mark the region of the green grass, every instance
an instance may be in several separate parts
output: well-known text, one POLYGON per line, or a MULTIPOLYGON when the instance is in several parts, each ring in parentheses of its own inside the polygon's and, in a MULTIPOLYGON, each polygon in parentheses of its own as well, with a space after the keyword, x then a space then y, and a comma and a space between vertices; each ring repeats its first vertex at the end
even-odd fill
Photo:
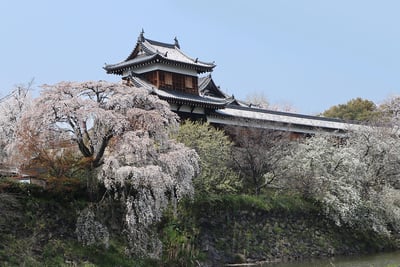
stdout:
POLYGON ((125 267, 136 266, 140 267, 153 266, 157 266, 157 262, 152 260, 144 260, 132 259, 124 255, 124 244, 117 242, 111 242, 109 249, 98 246, 82 246, 75 241, 69 240, 52 240, 45 245, 42 252, 38 254, 34 252, 34 248, 29 247, 29 242, 19 239, 13 241, 9 240, 8 247, 4 250, 0 251, 0 266, 30 266, 34 267, 38 266, 86 266, 84 267, 93 266, 103 267, 116 266, 125 267))
POLYGON ((229 209, 238 210, 258 210, 268 212, 276 211, 297 212, 308 212, 318 210, 319 208, 318 204, 305 199, 297 195, 281 193, 272 193, 258 196, 252 195, 212 195, 205 197, 199 197, 194 201, 193 206, 200 208, 211 208, 214 210, 225 210, 229 209))
POLYGON ((124 255, 125 246, 121 242, 112 241, 108 249, 100 246, 82 246, 76 242, 58 242, 60 241, 50 243, 46 246, 43 255, 44 263, 50 266, 56 266, 59 264, 61 259, 63 263, 67 262, 70 264, 77 264, 80 266, 97 266, 101 267, 114 266, 126 267, 133 266, 154 266, 155 261, 145 260, 134 260, 124 255))
MULTIPOLYGON (((54 187, 44 189, 34 185, 22 184, 3 179, 0 183, 0 193, 5 200, 9 199, 10 205, 3 201, 3 209, 0 209, 0 213, 4 218, 0 217, 0 266, 76 266, 119 266, 123 267, 134 266, 158 266, 153 260, 132 259, 125 255, 126 244, 122 241, 117 241, 111 237, 109 249, 101 246, 83 246, 77 242, 75 234, 75 224, 78 211, 91 204, 86 198, 78 194, 69 195, 70 191, 54 191, 54 187), (14 220, 7 220, 12 214, 14 220)), ((114 235, 123 240, 123 236, 119 232, 114 235)), ((76 185, 77 190, 81 190, 80 185, 76 185)))

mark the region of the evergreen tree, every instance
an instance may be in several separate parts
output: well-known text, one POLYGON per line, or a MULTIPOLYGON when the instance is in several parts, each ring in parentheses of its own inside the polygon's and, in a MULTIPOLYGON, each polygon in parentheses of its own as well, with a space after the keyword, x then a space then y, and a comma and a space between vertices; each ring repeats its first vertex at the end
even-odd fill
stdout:
POLYGON ((377 106, 372 101, 360 98, 356 98, 349 101, 345 104, 341 104, 333 106, 322 113, 321 115, 325 117, 341 119, 345 120, 362 121, 370 121, 374 119, 378 114, 377 106))

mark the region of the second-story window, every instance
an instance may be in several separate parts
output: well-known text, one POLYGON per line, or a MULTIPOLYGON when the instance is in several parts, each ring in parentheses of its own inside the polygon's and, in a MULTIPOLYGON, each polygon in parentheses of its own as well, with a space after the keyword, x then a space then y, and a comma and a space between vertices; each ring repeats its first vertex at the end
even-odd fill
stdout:
POLYGON ((165 80, 165 84, 167 85, 171 85, 171 87, 173 83, 172 74, 170 73, 165 73, 165 78, 164 76, 165 80))
POLYGON ((193 81, 192 77, 188 76, 186 76, 185 79, 185 87, 188 88, 192 89, 193 87, 193 81))

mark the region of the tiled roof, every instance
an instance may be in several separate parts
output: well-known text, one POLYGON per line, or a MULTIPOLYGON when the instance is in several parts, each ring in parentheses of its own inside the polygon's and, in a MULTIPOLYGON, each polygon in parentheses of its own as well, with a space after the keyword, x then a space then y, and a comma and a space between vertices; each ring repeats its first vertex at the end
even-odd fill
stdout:
MULTIPOLYGON (((342 134, 350 130, 356 130, 368 127, 362 124, 352 123, 335 119, 268 110, 259 108, 254 108, 252 105, 228 96, 215 84, 210 75, 198 78, 198 84, 199 92, 197 95, 193 94, 188 94, 181 91, 157 88, 145 80, 135 76, 140 74, 139 69, 149 64, 154 64, 159 68, 159 64, 170 65, 174 67, 190 69, 190 74, 207 72, 211 72, 215 65, 214 63, 208 63, 199 61, 188 56, 181 51, 179 43, 176 38, 174 44, 163 43, 145 38, 142 32, 139 36, 138 40, 134 49, 125 61, 111 65, 107 65, 103 68, 109 73, 124 75, 136 86, 145 88, 160 98, 169 102, 172 108, 178 107, 175 111, 186 112, 179 109, 186 106, 190 106, 192 113, 195 107, 200 107, 209 110, 205 113, 209 122, 233 125, 255 127, 260 127, 272 129, 305 133, 315 133, 321 130, 325 132, 338 133, 342 134)), ((140 70, 149 70, 145 68, 140 70)))
POLYGON ((173 90, 158 89, 149 83, 142 79, 138 77, 130 77, 130 81, 131 80, 135 86, 144 88, 157 95, 161 99, 166 100, 171 103, 182 104, 186 104, 204 107, 207 108, 219 109, 223 108, 227 105, 232 102, 232 99, 228 99, 211 97, 205 97, 197 95, 189 94, 173 90))
MULTIPOLYGON (((309 133, 316 132, 319 130, 326 131, 340 131, 345 132, 351 130, 356 130, 367 126, 361 124, 351 123, 341 120, 315 116, 303 115, 299 114, 275 111, 256 108, 243 107, 232 105, 228 105, 224 110, 216 110, 213 116, 216 118, 232 119, 237 121, 241 120, 267 123, 272 124, 278 124, 285 127, 288 130, 292 130, 301 129, 301 132, 309 133)), ((211 122, 214 119, 210 118, 211 122)))
POLYGON ((199 94, 203 96, 209 96, 222 98, 226 98, 230 97, 220 90, 220 89, 214 82, 210 74, 206 76, 198 78, 198 82, 199 94))
POLYGON ((162 90, 156 89, 155 92, 161 99, 168 100, 168 102, 171 102, 179 104, 194 104, 194 105, 203 107, 207 108, 218 109, 225 108, 226 105, 229 104, 229 100, 219 98, 203 97, 191 94, 187 94, 175 91, 167 90, 162 90))
POLYGON ((124 69, 133 69, 146 64, 156 63, 175 64, 179 64, 186 68, 195 69, 198 73, 211 72, 215 65, 214 63, 208 63, 200 61, 196 58, 196 59, 191 58, 181 51, 176 39, 175 38, 176 44, 169 44, 151 40, 144 37, 142 32, 138 39, 138 41, 134 49, 125 61, 115 64, 111 64, 105 65, 104 69, 109 73, 112 73, 122 75, 124 69))
POLYGON ((152 55, 145 55, 138 57, 125 61, 119 63, 107 65, 104 67, 108 73, 112 73, 115 71, 122 70, 120 69, 131 67, 129 66, 135 65, 149 63, 158 56, 156 55, 158 54, 154 54, 152 55))
POLYGON ((181 51, 177 46, 154 41, 148 39, 144 39, 146 40, 142 43, 143 47, 144 47, 152 51, 152 53, 156 53, 161 55, 162 56, 166 59, 172 60, 185 63, 192 64, 200 66, 212 68, 215 67, 215 63, 208 63, 197 60, 199 59, 194 59, 188 56, 181 51))
MULTIPOLYGON (((330 132, 340 135, 350 130, 356 130, 365 127, 364 125, 355 123, 349 123, 343 120, 284 112, 251 107, 237 104, 234 98, 193 95, 194 94, 186 94, 182 92, 170 90, 157 89, 153 85, 138 77, 129 77, 135 86, 144 88, 155 94, 160 98, 174 104, 196 106, 213 109, 215 111, 207 115, 208 122, 254 127, 255 126, 271 129, 307 133, 315 133, 319 131, 330 132)), ((205 82, 205 80, 199 80, 199 82, 205 82)))

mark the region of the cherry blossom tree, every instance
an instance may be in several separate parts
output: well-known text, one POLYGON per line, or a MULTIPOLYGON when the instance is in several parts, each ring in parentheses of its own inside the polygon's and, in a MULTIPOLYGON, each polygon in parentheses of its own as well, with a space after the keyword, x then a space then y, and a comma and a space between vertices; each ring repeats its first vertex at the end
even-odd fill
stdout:
MULTIPOLYGON (((65 142, 74 143, 85 162, 90 163, 86 166, 97 173, 97 178, 105 187, 107 191, 105 197, 118 200, 125 210, 124 220, 131 253, 139 256, 159 257, 163 247, 154 228, 161 219, 164 210, 168 207, 176 207, 177 202, 185 197, 191 197, 193 193, 192 179, 199 173, 198 157, 194 150, 186 148, 185 146, 170 139, 173 133, 177 131, 178 124, 176 114, 171 111, 167 102, 162 101, 145 89, 126 86, 122 84, 101 82, 63 82, 53 85, 44 85, 42 94, 35 102, 35 109, 24 116, 20 128, 19 146, 23 151, 26 138, 34 140, 35 146, 28 149, 32 157, 36 157, 51 150, 59 150, 65 142)), ((92 232, 100 228, 99 237, 92 240, 102 240, 106 231, 103 227, 87 227, 84 229, 76 229, 80 240, 87 240, 85 230, 90 228, 92 232)), ((84 218, 79 218, 81 226, 89 225, 84 222, 84 218)), ((89 215, 90 211, 82 212, 82 216, 89 215)))
POLYGON ((386 123, 386 125, 390 125, 397 129, 399 128, 400 124, 400 96, 398 95, 394 95, 390 97, 389 97, 383 101, 384 102, 380 104, 378 108, 382 115, 380 119, 380 123, 386 123))
POLYGON ((285 157, 288 152, 290 147, 289 137, 288 133, 269 130, 265 129, 261 129, 241 127, 227 127, 229 126, 223 128, 235 141, 235 145, 232 152, 233 164, 233 169, 240 173, 245 189, 254 194, 258 195, 266 188, 276 181, 278 169, 277 167, 279 162, 285 157))
POLYGON ((16 136, 16 128, 20 119, 26 110, 30 107, 32 100, 30 93, 33 81, 29 82, 31 83, 18 85, 8 95, 0 99, 0 162, 3 163, 10 164, 9 159, 11 152, 13 149, 13 142, 16 136))
POLYGON ((194 192, 192 180, 199 171, 197 155, 194 150, 188 149, 182 145, 171 140, 161 144, 149 136, 148 132, 139 130, 125 133, 122 138, 112 150, 101 169, 99 176, 110 193, 115 193, 114 198, 120 199, 125 202, 126 210, 126 222, 131 253, 140 256, 161 257, 162 245, 156 234, 154 227, 156 223, 160 221, 164 211, 170 204, 175 209, 177 201, 185 197, 192 197, 194 192))
MULTIPOLYGON (((53 85, 44 85, 42 94, 34 103, 35 109, 23 117, 23 131, 29 131, 35 137, 35 141, 44 145, 48 145, 57 136, 65 140, 71 140, 76 143, 82 155, 89 160, 94 168, 102 164, 105 151, 112 137, 120 135, 124 132, 142 126, 147 126, 156 138, 158 134, 158 128, 176 124, 176 117, 169 109, 168 104, 151 95, 145 89, 134 88, 115 83, 99 82, 84 82, 80 83, 70 82, 63 82, 53 85)), ((25 140, 21 140, 22 148, 25 140)))
POLYGON ((358 171, 360 164, 359 159, 354 151, 338 144, 336 139, 330 136, 318 135, 317 136, 301 141, 281 163, 281 167, 284 171, 286 179, 279 179, 287 184, 283 188, 288 188, 300 193, 307 199, 315 199, 320 201, 325 204, 327 214, 334 219, 337 224, 350 221, 349 217, 355 212, 361 199, 358 171))
POLYGON ((280 165, 288 179, 279 179, 286 182, 286 187, 301 193, 306 197, 318 200, 323 204, 325 213, 339 225, 344 224, 359 229, 375 231, 376 233, 388 236, 399 233, 400 207, 399 203, 400 197, 399 185, 400 175, 400 140, 398 135, 393 133, 393 129, 389 127, 372 127, 349 133, 346 139, 339 139, 324 135, 318 135, 309 139, 299 142, 297 147, 280 165))

